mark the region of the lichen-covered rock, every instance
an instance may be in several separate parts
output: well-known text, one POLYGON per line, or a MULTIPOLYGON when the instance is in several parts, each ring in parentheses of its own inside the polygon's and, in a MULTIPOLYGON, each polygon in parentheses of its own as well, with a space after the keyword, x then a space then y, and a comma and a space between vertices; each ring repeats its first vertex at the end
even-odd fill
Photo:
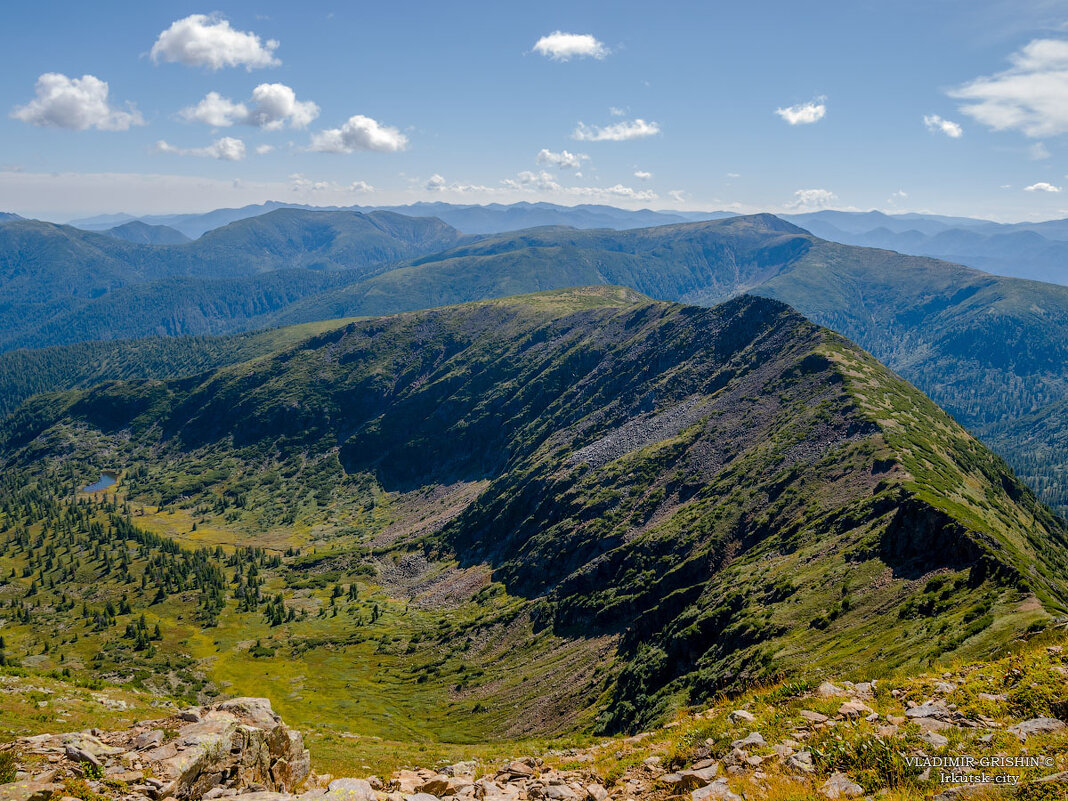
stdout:
MULTIPOLYGON (((225 795, 221 790, 236 791, 246 790, 291 793, 301 788, 310 772, 310 757, 300 733, 288 728, 272 710, 268 699, 240 698, 203 708, 187 709, 168 719, 143 723, 126 730, 107 733, 87 732, 37 736, 15 743, 28 753, 44 755, 62 771, 78 774, 86 764, 106 771, 108 776, 152 776, 144 784, 144 793, 156 799, 172 798, 188 801, 225 795)), ((0 801, 34 801, 10 790, 0 801)))

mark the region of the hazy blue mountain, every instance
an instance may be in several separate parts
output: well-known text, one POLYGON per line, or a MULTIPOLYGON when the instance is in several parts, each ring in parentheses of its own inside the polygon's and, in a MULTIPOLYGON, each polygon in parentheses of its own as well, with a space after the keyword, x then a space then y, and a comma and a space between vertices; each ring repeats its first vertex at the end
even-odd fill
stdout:
POLYGON ((5 212, 0 212, 0 223, 12 221, 24 219, 17 214, 5 212))
POLYGON ((828 211, 783 216, 819 237, 844 244, 892 249, 902 253, 929 256, 959 263, 997 274, 1064 284, 1068 284, 1068 220, 1055 220, 1037 223, 1004 224, 981 220, 912 214, 890 215, 875 211, 865 213, 828 211))
POLYGON ((152 225, 135 220, 104 231, 104 233, 115 238, 135 243, 160 245, 181 244, 191 241, 189 237, 179 231, 164 225, 152 225))
POLYGON ((586 204, 574 206, 523 202, 512 204, 465 205, 440 202, 422 202, 408 205, 386 206, 316 207, 270 201, 262 204, 216 210, 202 214, 151 215, 135 218, 124 214, 103 216, 71 221, 70 225, 87 230, 106 230, 119 223, 137 220, 144 223, 171 227, 194 239, 208 231, 236 221, 258 216, 283 208, 325 211, 347 210, 368 213, 378 210, 394 212, 413 217, 436 217, 465 233, 478 234, 498 233, 548 225, 561 225, 579 228, 609 228, 619 230, 735 216, 730 212, 689 212, 641 210, 633 211, 605 205, 586 204))
POLYGON ((652 211, 647 209, 632 211, 604 205, 589 205, 565 206, 543 202, 535 203, 522 202, 512 204, 462 205, 443 203, 420 203, 382 208, 413 216, 436 216, 463 232, 475 234, 491 234, 543 226, 568 226, 581 229, 604 228, 620 230, 734 216, 731 212, 694 212, 652 211))
POLYGON ((274 310, 312 292, 366 277, 394 262, 438 251, 466 240, 455 229, 434 218, 411 218, 389 212, 316 212, 282 209, 213 230, 196 241, 178 245, 150 245, 128 242, 106 234, 31 220, 16 220, 0 226, 0 334, 0 350, 15 347, 156 334, 207 333, 233 330, 226 320, 233 316, 242 320, 274 310), (324 273, 348 273, 343 280, 322 277, 324 273), (260 281, 248 280, 257 275, 269 276, 260 281))

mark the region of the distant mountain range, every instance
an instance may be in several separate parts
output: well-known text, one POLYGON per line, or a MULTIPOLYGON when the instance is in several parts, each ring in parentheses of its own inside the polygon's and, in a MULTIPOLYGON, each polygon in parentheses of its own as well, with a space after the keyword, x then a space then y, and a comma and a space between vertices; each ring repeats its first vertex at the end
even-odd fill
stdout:
POLYGON ((408 205, 386 206, 318 207, 269 201, 265 203, 233 209, 220 209, 201 214, 152 215, 137 217, 125 214, 103 215, 70 221, 70 225, 84 230, 105 231, 134 221, 173 228, 191 238, 197 238, 206 232, 230 223, 285 208, 309 210, 355 211, 366 213, 377 211, 390 211, 414 217, 435 217, 465 233, 476 234, 490 234, 548 225, 564 225, 579 228, 611 228, 617 230, 736 216, 731 212, 690 212, 642 210, 634 211, 603 205, 588 204, 569 206, 541 202, 508 204, 462 205, 439 202, 422 202, 408 205))
POLYGON ((0 293, 6 300, 0 304, 0 349, 162 333, 209 333, 233 329, 223 321, 230 316, 245 320, 342 281, 331 273, 346 272, 345 282, 368 276, 394 262, 443 249, 467 240, 458 231, 434 218, 413 218, 379 210, 366 214, 349 211, 327 212, 283 209, 210 231, 195 241, 172 245, 142 244, 144 239, 163 238, 167 231, 141 223, 126 223, 105 234, 31 220, 14 220, 0 225, 0 293), (208 321, 201 327, 195 321, 203 317, 208 321))
POLYGON ((6 297, 17 299, 0 306, 5 349, 165 334, 216 334, 341 317, 387 314, 468 301, 598 283, 625 285, 656 298, 710 306, 743 292, 781 299, 815 321, 848 336, 910 380, 1009 459, 1018 472, 1060 510, 1068 509, 1068 459, 1056 445, 1068 429, 1063 401, 1068 393, 1068 287, 1000 277, 938 260, 828 242, 770 214, 620 231, 548 227, 485 237, 467 237, 434 218, 410 218, 390 213, 324 212, 284 209, 233 223, 184 246, 137 245, 68 227, 25 221, 0 225, 0 262, 6 297), (1044 419, 1042 442, 1026 438, 1013 423, 1026 414, 1044 419))
MULTIPOLYGON (((890 249, 905 254, 931 256, 996 274, 1068 285, 1068 219, 1007 224, 980 219, 916 213, 850 212, 826 210, 817 212, 779 215, 824 239, 845 244, 890 249)), ((582 229, 609 228, 618 230, 733 217, 733 212, 632 211, 601 205, 564 206, 548 203, 461 205, 446 203, 418 203, 405 206, 371 207, 352 206, 348 209, 366 212, 381 209, 417 217, 434 216, 465 233, 492 234, 547 225, 564 225, 582 229)), ((160 215, 135 218, 129 215, 109 215, 72 221, 71 225, 89 230, 114 230, 115 224, 135 221, 171 227, 191 238, 228 223, 281 208, 314 208, 270 202, 236 209, 221 209, 204 214, 160 215)))
POLYGON ((857 213, 833 211, 783 216, 822 238, 846 244, 889 249, 903 253, 941 258, 996 274, 1026 278, 1068 285, 1068 219, 1031 223, 1002 224, 983 220, 910 214, 890 215, 879 212, 857 213))
POLYGON ((183 244, 191 241, 190 237, 170 227, 161 225, 151 225, 138 220, 134 220, 102 231, 112 237, 126 241, 144 244, 164 245, 173 244, 183 244))

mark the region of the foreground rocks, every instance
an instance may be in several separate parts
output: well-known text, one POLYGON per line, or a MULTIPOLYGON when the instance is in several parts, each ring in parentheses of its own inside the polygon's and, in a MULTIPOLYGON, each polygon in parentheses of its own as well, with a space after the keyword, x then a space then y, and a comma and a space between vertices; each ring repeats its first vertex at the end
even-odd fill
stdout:
POLYGON ((146 722, 123 731, 104 733, 97 730, 64 734, 47 734, 22 738, 3 748, 13 748, 25 759, 48 766, 0 788, 0 801, 42 801, 53 796, 61 798, 65 780, 82 778, 93 792, 136 799, 195 799, 215 797, 244 790, 292 792, 303 786, 310 773, 310 755, 299 732, 289 729, 274 712, 266 699, 238 698, 214 706, 187 710, 170 718, 146 722))
POLYGON ((400 770, 387 777, 341 778, 314 774, 300 734, 287 728, 264 699, 243 698, 182 712, 118 732, 89 731, 24 737, 0 748, 19 752, 17 781, 0 786, 0 801, 184 801, 236 797, 241 801, 721 801, 809 801, 892 798, 896 800, 1068 799, 1068 662, 1060 645, 948 672, 896 681, 805 684, 754 691, 700 712, 680 716, 657 731, 482 765, 473 761, 400 770), (1015 782, 984 787, 969 781, 981 773, 1012 776, 1015 782), (961 763, 967 755, 1009 760, 1000 767, 961 763), (1032 760, 1029 766, 1011 766, 1020 758, 1032 760))

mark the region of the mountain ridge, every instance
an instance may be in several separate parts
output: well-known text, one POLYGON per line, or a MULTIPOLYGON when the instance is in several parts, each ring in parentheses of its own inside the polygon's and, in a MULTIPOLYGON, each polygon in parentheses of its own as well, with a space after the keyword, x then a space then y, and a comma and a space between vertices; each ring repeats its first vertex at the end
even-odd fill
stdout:
MULTIPOLYGON (((402 678, 409 653, 450 667, 438 685, 433 671, 422 681, 450 703, 488 709, 480 725, 511 736, 559 725, 634 731, 671 711, 803 664, 849 671, 994 650, 1015 633, 1063 613, 1068 599, 1068 536, 1063 522, 1043 507, 1000 461, 919 393, 855 346, 774 300, 743 295, 712 309, 644 300, 626 288, 594 287, 350 322, 258 358, 181 380, 121 382, 30 400, 4 425, 0 448, 10 488, 46 486, 49 478, 108 469, 121 473, 111 529, 125 532, 121 508, 143 510, 128 525, 179 532, 186 543, 258 544, 303 553, 260 565, 285 606, 324 614, 281 621, 294 658, 323 658, 331 582, 358 581, 403 635, 390 663, 402 678), (426 652, 404 618, 424 592, 457 617, 446 639, 469 651, 426 652), (546 717, 521 722, 510 716, 517 694, 544 708, 546 717), (476 658, 487 674, 455 682, 452 671, 476 658), (565 653, 576 676, 563 683, 551 655, 565 653), (305 584, 311 564, 331 576, 322 586, 305 584), (512 657, 494 650, 507 640, 512 657)), ((211 602, 210 586, 203 615, 218 616, 223 640, 265 630, 233 600, 211 602)), ((162 614, 163 637, 191 636, 190 626, 162 614)), ((233 682, 251 656, 238 648, 225 661, 233 682)), ((160 616, 151 584, 130 598, 160 616)), ((37 558, 39 586, 52 585, 53 573, 37 558)), ((32 640, 33 626, 16 628, 19 649, 32 640)), ((39 626, 56 625, 55 612, 41 612, 39 626)), ((360 650, 356 643, 340 646, 339 659, 360 650)))

